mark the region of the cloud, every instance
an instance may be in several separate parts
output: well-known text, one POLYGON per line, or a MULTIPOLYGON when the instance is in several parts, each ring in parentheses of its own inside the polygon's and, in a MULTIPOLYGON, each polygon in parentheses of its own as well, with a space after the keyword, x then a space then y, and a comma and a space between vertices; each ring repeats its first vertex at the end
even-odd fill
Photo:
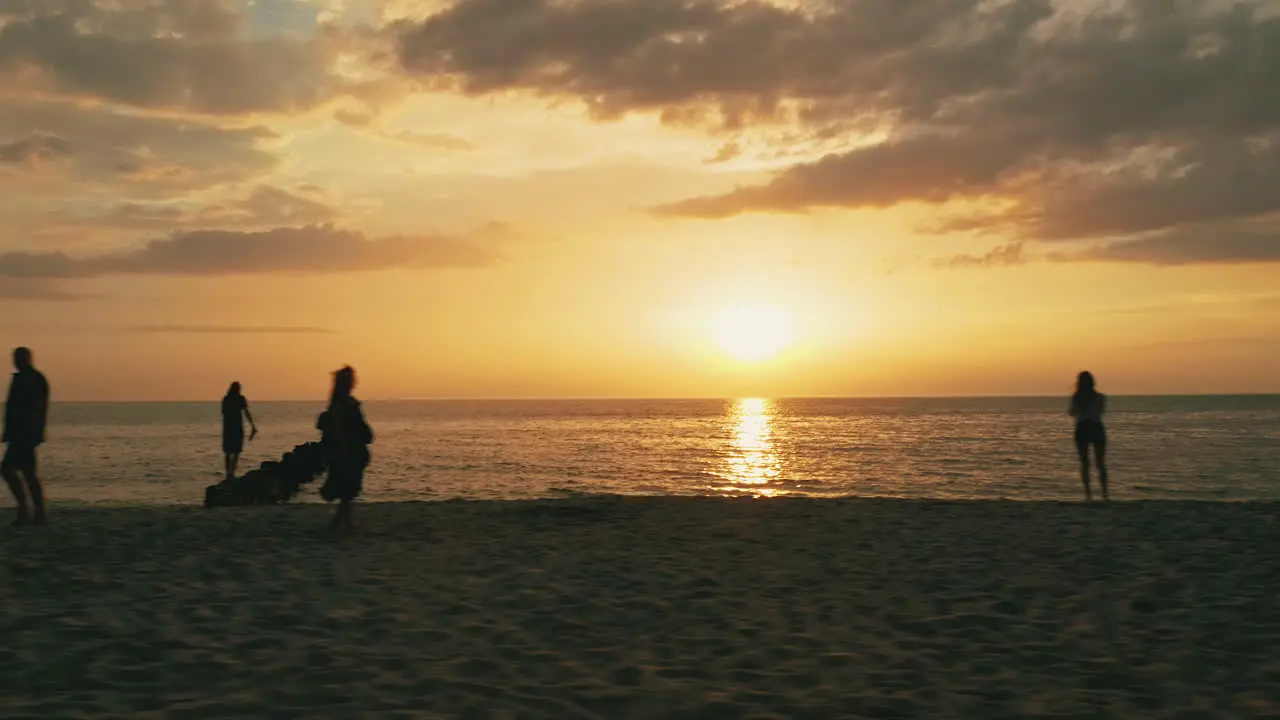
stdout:
MULTIPOLYGON (((1105 241, 1081 250, 1048 253, 1042 259, 1053 262, 1114 262, 1169 266, 1200 264, 1218 264, 1273 263, 1280 262, 1280 220, 1270 225, 1243 226, 1212 223, 1147 234, 1137 238, 1105 241)), ((1014 241, 997 247, 982 255, 963 254, 937 261, 934 266, 945 268, 975 268, 1020 265, 1033 260, 1025 252, 1026 242, 1014 241)))
POLYGON ((715 154, 705 160, 705 164, 714 164, 727 162, 741 156, 743 152, 741 145, 736 142, 729 142, 724 144, 717 150, 715 154))
POLYGON ((247 334, 294 335, 335 334, 334 330, 319 327, 307 326, 249 326, 227 325, 142 325, 129 328, 131 332, 150 334, 247 334))
MULTIPOLYGON (((265 33, 261 23, 255 24, 247 6, 214 0, 140 0, 129 3, 82 1, 10 2, 0 4, 0 74, 8 86, 85 98, 94 98, 141 108, 180 110, 218 115, 264 112, 294 113, 311 109, 351 89, 335 69, 344 40, 338 30, 314 25, 306 35, 285 32, 265 33)), ((287 5, 305 8, 301 3, 272 0, 269 10, 280 11, 287 5)))
POLYGON ((467 139, 447 133, 418 132, 405 130, 397 131, 388 130, 380 125, 378 117, 375 113, 340 109, 334 112, 334 119, 346 126, 365 132, 381 139, 399 142, 429 149, 452 151, 468 151, 476 149, 475 144, 467 139))
POLYGON ((271 185, 257 185, 246 194, 217 202, 195 202, 187 198, 153 202, 122 202, 98 212, 80 212, 65 210, 46 218, 47 224, 62 229, 78 227, 159 230, 208 229, 263 229, 275 227, 325 224, 337 219, 338 211, 326 202, 271 185))
POLYGON ((42 279, 82 278, 115 275, 213 276, 244 274, 327 274, 405 268, 471 267, 493 264, 501 260, 496 245, 503 236, 502 227, 490 227, 471 237, 408 235, 369 238, 360 233, 327 226, 306 226, 254 232, 216 231, 179 232, 132 249, 88 257, 74 257, 63 252, 11 252, 0 254, 0 277, 42 279))
POLYGON ((67 157, 73 154, 75 147, 72 143, 56 135, 41 133, 34 133, 24 138, 6 143, 0 143, 0 163, 7 164, 33 166, 67 157))
POLYGON ((396 133, 386 133, 384 137, 428 149, 452 151, 468 151, 476 149, 475 144, 467 139, 446 133, 428 133, 404 131, 396 133))
POLYGON ((711 105, 724 122, 777 118, 787 100, 806 102, 810 116, 820 115, 818 105, 828 103, 873 113, 924 104, 923 94, 941 89, 904 85, 900 76, 927 56, 902 51, 922 47, 947 76, 930 78, 937 84, 951 81, 959 92, 991 75, 981 48, 945 36, 983 28, 989 41, 1010 43, 1047 11, 1048 2, 1007 3, 990 12, 979 11, 984 2, 840 3, 777 5, 759 0, 724 2, 717 0, 462 0, 420 22, 399 24, 399 59, 405 70, 431 84, 477 94, 522 90, 581 99, 602 115, 610 116, 638 110, 668 112, 694 105, 711 105))
POLYGON ((138 197, 171 197, 222 184, 244 182, 273 170, 279 161, 268 145, 278 136, 264 126, 227 127, 186 119, 153 116, 58 101, 6 99, 4 112, 0 114, 0 140, 15 154, 37 152, 37 157, 62 158, 61 169, 68 181, 79 183, 83 192, 93 186, 138 197))
POLYGON ((952 268, 985 268, 1011 266, 1024 264, 1027 260, 1022 242, 1013 242, 995 248, 982 255, 963 254, 944 259, 935 263, 935 267, 952 268))
POLYGON ((1222 228, 1218 226, 1195 228, 1181 228, 1136 239, 1110 242, 1077 253, 1059 254, 1054 259, 1074 261, 1100 261, 1140 263, 1162 265, 1268 263, 1280 262, 1280 225, 1269 228, 1222 228))
POLYGON ((995 137, 969 145, 958 145, 948 138, 937 136, 920 136, 874 146, 848 154, 831 154, 817 161, 793 166, 765 185, 743 187, 725 194, 692 199, 655 208, 659 214, 703 218, 721 218, 739 214, 749 209, 796 212, 819 206, 862 207, 883 207, 909 200, 919 200, 940 203, 954 198, 983 195, 989 193, 1005 171, 1016 147, 995 137))
POLYGON ((968 229, 1005 229, 1033 239, 1054 240, 1134 234, 1216 221, 1225 223, 1280 211, 1280 127, 1272 134, 1247 138, 1204 139, 1180 148, 1135 150, 1127 161, 1097 168, 1097 172, 1061 171, 1036 186, 1023 189, 1019 208, 992 216, 967 218, 968 229))
POLYGON ((773 3, 760 0, 460 0, 422 20, 397 25, 400 65, 425 85, 477 95, 521 91, 583 102, 603 119, 638 112, 744 131, 785 123, 806 130, 812 138, 846 137, 845 144, 821 158, 802 161, 760 184, 655 208, 662 215, 711 219, 751 212, 803 213, 818 208, 883 208, 905 203, 984 201, 1004 209, 942 226, 949 231, 992 231, 1028 242, 1129 237, 1133 244, 1110 245, 1112 258, 1269 258, 1266 239, 1216 240, 1236 222, 1280 210, 1280 4, 1267 0, 1166 3, 1144 0, 1076 4, 1051 0, 773 3), (1198 240, 1181 230, 1221 223, 1198 240))

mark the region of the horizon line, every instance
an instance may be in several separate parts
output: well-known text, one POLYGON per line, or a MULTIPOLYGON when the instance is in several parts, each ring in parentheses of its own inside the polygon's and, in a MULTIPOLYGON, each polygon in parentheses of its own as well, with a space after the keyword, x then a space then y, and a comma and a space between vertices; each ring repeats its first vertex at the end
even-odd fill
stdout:
MULTIPOLYGON (((984 394, 926 395, 819 395, 770 397, 761 395, 723 396, 436 396, 394 396, 365 398, 362 402, 610 402, 637 401, 664 402, 685 401, 706 401, 729 402, 750 399, 759 399, 775 401, 810 400, 967 400, 1002 399, 1044 399, 1069 397, 1071 393, 989 393, 984 394)), ((1107 393, 1110 397, 1149 398, 1264 397, 1280 397, 1280 391, 1258 391, 1254 392, 1118 393, 1107 393)), ((150 400, 55 400, 50 404, 188 404, 218 402, 219 397, 190 399, 150 400)), ((257 403, 323 403, 325 398, 278 398, 253 401, 257 403)))

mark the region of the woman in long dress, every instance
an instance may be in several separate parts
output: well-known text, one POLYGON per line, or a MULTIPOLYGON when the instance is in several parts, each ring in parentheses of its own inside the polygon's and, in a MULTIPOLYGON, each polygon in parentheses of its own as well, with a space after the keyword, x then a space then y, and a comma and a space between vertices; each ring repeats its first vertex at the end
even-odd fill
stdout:
POLYGON ((326 447, 328 458, 328 477, 320 493, 326 501, 338 500, 339 504, 332 526, 334 531, 354 531, 352 504, 361 493, 364 473, 370 461, 368 446, 373 440, 373 434, 363 415, 360 402, 353 397, 352 392, 356 383, 355 371, 349 366, 334 373, 333 386, 328 407, 320 417, 317 424, 322 431, 322 442, 326 447))
POLYGON ((252 429, 250 439, 256 436, 257 430, 239 382, 232 382, 222 401, 221 410, 223 422, 222 447, 224 452, 226 479, 230 480, 234 478, 240 456, 243 451, 245 439, 243 422, 246 417, 252 429))

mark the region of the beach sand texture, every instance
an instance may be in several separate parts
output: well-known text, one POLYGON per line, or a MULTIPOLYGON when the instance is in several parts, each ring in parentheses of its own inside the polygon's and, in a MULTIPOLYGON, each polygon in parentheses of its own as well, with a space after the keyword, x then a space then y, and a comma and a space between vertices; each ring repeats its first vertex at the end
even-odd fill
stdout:
POLYGON ((316 505, 214 510, 191 508, 56 508, 51 527, 0 530, 1 717, 717 718, 942 717, 1265 717, 1280 711, 1280 506, 1195 503, 1083 504, 667 498, 587 498, 560 501, 373 504, 358 508, 362 535, 337 541, 321 532, 332 509, 316 505))

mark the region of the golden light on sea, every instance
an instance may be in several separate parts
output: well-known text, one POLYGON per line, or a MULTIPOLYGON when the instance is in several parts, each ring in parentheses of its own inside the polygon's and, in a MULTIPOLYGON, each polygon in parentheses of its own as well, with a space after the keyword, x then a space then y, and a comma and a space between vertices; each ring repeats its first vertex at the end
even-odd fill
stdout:
POLYGON ((774 405, 771 401, 759 398, 738 400, 732 412, 734 417, 734 432, 726 458, 728 467, 723 477, 730 484, 723 489, 766 496, 777 494, 777 490, 768 486, 781 474, 781 463, 772 438, 772 420, 774 405))

